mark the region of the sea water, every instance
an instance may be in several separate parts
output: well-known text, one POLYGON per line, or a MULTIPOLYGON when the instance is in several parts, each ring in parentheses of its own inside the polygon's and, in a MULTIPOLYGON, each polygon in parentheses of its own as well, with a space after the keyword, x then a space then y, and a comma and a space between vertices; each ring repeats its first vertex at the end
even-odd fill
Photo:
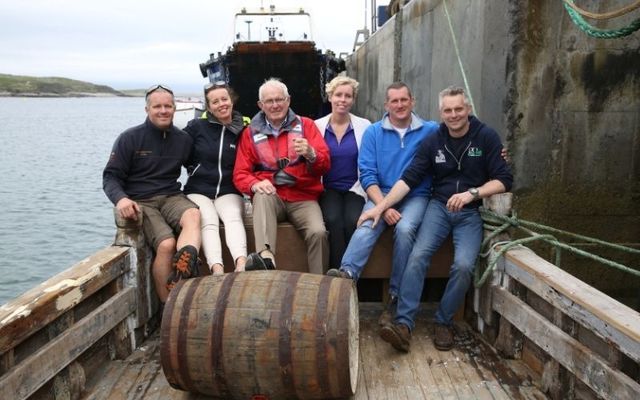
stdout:
POLYGON ((0 305, 8 301, 112 243, 115 235, 113 207, 102 191, 102 172, 116 137, 128 127, 142 123, 145 119, 144 98, 0 98, 0 305))

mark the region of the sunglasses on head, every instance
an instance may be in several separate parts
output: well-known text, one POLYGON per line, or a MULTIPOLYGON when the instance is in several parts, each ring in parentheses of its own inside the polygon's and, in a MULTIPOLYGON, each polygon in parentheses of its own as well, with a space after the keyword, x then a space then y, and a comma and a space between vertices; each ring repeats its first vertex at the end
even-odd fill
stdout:
POLYGON ((168 92, 172 95, 174 94, 173 91, 173 90, 166 86, 161 84, 156 84, 147 89, 145 93, 145 99, 148 98, 149 95, 156 91, 160 89, 164 90, 168 92))
POLYGON ((205 96, 210 91, 214 89, 224 88, 228 90, 228 86, 227 82, 223 81, 217 81, 215 82, 209 83, 204 86, 204 92, 205 96))

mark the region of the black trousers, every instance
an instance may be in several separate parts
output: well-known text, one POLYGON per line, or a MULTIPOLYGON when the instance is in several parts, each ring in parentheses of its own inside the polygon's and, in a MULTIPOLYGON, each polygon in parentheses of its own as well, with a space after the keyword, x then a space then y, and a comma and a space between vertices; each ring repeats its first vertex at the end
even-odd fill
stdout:
POLYGON ((325 225, 329 233, 329 268, 339 268, 346 248, 356 228, 357 221, 362 211, 365 202, 364 198, 350 191, 340 191, 332 189, 326 189, 319 199, 325 225))

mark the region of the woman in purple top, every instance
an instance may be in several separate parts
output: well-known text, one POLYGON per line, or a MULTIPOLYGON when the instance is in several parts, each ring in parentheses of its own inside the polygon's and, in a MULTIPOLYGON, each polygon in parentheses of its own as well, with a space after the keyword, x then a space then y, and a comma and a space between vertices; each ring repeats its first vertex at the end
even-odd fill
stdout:
POLYGON ((343 254, 354 231, 366 199, 366 195, 359 182, 358 164, 358 154, 363 134, 366 128, 371 124, 368 120, 356 116, 350 113, 357 93, 358 82, 350 77, 339 76, 328 82, 325 89, 332 107, 332 112, 328 115, 315 121, 316 125, 322 134, 330 150, 331 167, 328 173, 323 177, 324 191, 319 200, 326 227, 329 233, 330 257, 330 268, 339 268, 343 254))

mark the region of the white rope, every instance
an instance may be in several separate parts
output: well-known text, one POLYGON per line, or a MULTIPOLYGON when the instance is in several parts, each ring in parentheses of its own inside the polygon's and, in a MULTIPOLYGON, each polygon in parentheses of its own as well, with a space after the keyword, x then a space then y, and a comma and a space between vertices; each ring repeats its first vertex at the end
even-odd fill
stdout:
POLYGON ((470 88, 468 82, 466 75, 461 58, 459 49, 449 13, 446 0, 443 0, 443 3, 445 12, 450 30, 453 42, 454 47, 465 87, 466 92, 472 107, 474 116, 478 116, 478 113, 474 103, 470 88))

